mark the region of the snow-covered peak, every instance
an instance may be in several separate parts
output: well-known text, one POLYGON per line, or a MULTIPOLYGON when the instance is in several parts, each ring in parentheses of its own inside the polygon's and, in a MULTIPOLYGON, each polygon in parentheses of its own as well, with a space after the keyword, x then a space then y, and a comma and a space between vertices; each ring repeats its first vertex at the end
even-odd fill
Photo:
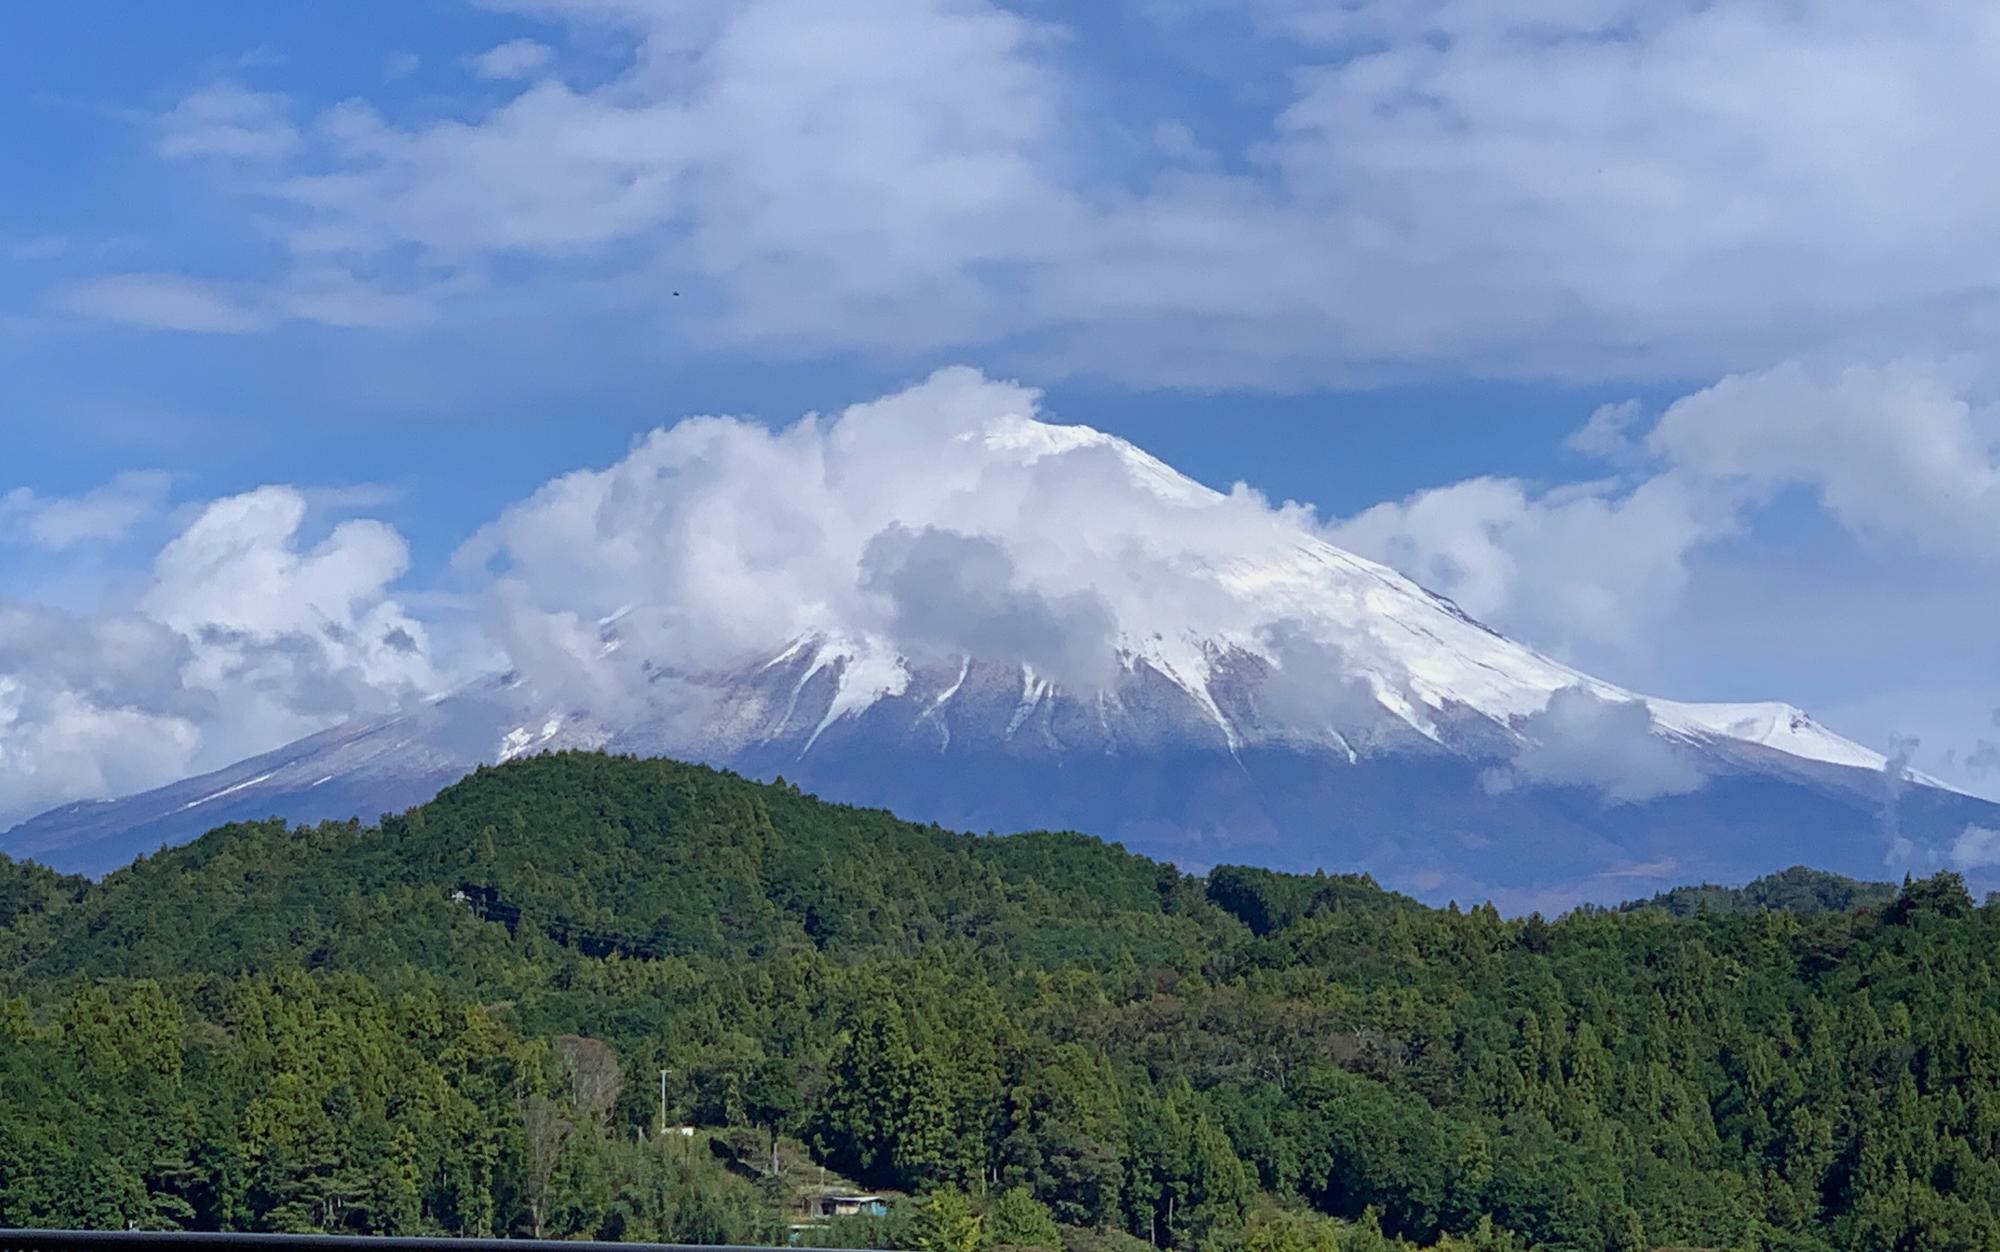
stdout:
MULTIPOLYGON (((1133 717, 1131 685, 1149 674, 1181 693, 1194 721, 1231 750, 1272 737, 1353 752, 1355 743, 1443 743, 1469 716, 1487 725, 1486 739, 1518 737, 1559 691, 1582 689, 1603 702, 1644 704, 1659 735, 1684 743, 1732 741, 1810 761, 1877 772, 1886 758, 1834 734, 1786 704, 1706 705, 1648 698, 1586 674, 1495 632, 1395 570, 1329 543, 1309 510, 1271 507, 1250 491, 1219 493, 1124 440, 1094 428, 1038 420, 1031 405, 1013 403, 986 414, 959 414, 910 490, 894 498, 843 500, 862 557, 855 587, 815 589, 788 639, 772 642, 748 671, 784 670, 786 688, 758 703, 731 702, 729 742, 799 729, 807 752, 833 727, 908 696, 931 725, 945 726, 952 708, 979 697, 964 681, 971 669, 1015 674, 1013 697, 994 707, 994 734, 1004 740, 1026 733, 1040 708, 1073 697, 1105 726, 1133 717), (901 579, 881 564, 895 555, 921 565, 921 576, 901 579), (911 538, 888 556, 875 540, 888 531, 911 538), (1079 674, 1045 661, 1098 657, 1079 674)), ((896 413, 843 418, 848 453, 903 431, 896 413)), ((507 751, 550 740, 546 727, 526 722, 507 751)), ((675 669, 675 656, 646 656, 649 672, 675 669)), ((708 667, 702 681, 729 686, 729 674, 708 667)))
MULTIPOLYGON (((771 741, 811 753, 838 728, 885 708, 924 722, 923 741, 968 742, 974 706, 997 742, 1030 737, 1056 752, 1162 742, 1161 718, 1203 745, 1317 744, 1346 754, 1409 749, 1496 753, 1531 741, 1557 693, 1580 690, 1602 703, 1644 706, 1654 735, 1699 751, 1712 742, 1861 770, 1883 770, 1886 760, 1782 705, 1699 705, 1645 698, 1500 635, 1393 569, 1333 545, 1309 508, 1275 507, 1249 488, 1215 491, 1111 433, 1041 419, 1033 391, 950 369, 898 396, 779 432, 716 420, 650 438, 618 467, 569 479, 564 500, 515 511, 495 533, 520 589, 544 585, 543 604, 508 603, 530 619, 514 633, 556 642, 536 693, 545 704, 616 734, 622 724, 644 724, 661 751, 771 741), (578 566, 578 553, 615 555, 603 569, 578 566), (580 605, 602 618, 593 634, 576 622, 580 605), (703 700, 723 710, 704 723, 703 700)), ((535 706, 501 747, 509 755, 565 740, 535 706)))

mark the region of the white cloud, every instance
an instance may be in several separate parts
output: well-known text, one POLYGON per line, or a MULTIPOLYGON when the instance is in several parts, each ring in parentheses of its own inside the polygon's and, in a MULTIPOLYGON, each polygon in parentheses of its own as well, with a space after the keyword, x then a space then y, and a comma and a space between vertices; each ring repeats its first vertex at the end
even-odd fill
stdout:
MULTIPOLYGON (((1364 568, 1330 580, 1309 509, 1274 506, 1248 488, 1213 493, 1120 442, 1087 428, 1040 423, 1037 393, 963 368, 943 370, 899 393, 775 431, 752 421, 703 416, 648 435, 617 465, 560 477, 486 527, 460 552, 459 570, 474 582, 492 578, 491 633, 534 687, 582 706, 617 709, 624 693, 645 692, 662 667, 696 674, 763 662, 803 635, 828 635, 897 682, 895 658, 973 655, 995 663, 1021 663, 1075 691, 1115 676, 1121 652, 1142 653, 1198 681, 1209 663, 1202 644, 1232 645, 1297 671, 1301 685, 1321 680, 1330 643, 1366 674, 1401 675, 1400 633, 1373 625, 1356 598, 1374 576, 1364 568)), ((1381 705, 1334 685, 1268 703, 1263 715, 1306 730, 1382 719, 1381 705)))
POLYGON ((474 58, 472 64, 475 75, 483 79, 494 80, 524 79, 534 76, 548 64, 553 56, 553 51, 546 45, 524 38, 509 41, 494 47, 474 58))
MULTIPOLYGON (((1940 594, 1924 596, 1926 603, 1960 606, 1965 630, 1990 635, 1989 606, 1967 586, 1984 586, 2000 553, 2000 411, 1978 399, 1979 378, 1957 365, 1903 360, 1829 370, 1799 361, 1726 379, 1672 402, 1648 431, 1637 403, 1603 406, 1569 440, 1570 446, 1623 466, 1622 478, 1541 488, 1513 480, 1473 479, 1377 506, 1330 528, 1333 541, 1394 566, 1496 626, 1597 670, 1663 652, 1689 594, 1697 561, 1726 544, 1754 540, 1760 511, 1787 487, 1805 487, 1853 536, 1886 542, 1891 551, 1929 550, 1941 564, 1940 594)), ((1857 583, 1845 587, 1855 617, 1893 614, 1922 588, 1899 587, 1884 607, 1868 599, 1881 594, 1857 583)), ((1769 583, 1736 592, 1751 598, 1736 607, 1777 615, 1769 583)), ((1925 620, 1926 633, 1954 629, 1949 618, 1925 620)), ((1781 630, 1797 641, 1805 630, 1795 621, 1781 630)), ((1904 619, 1895 629, 1906 638, 1917 623, 1904 619)))
POLYGON ((1564 655, 1641 652, 1658 622, 1678 604, 1689 580, 1689 557, 1699 548, 1735 533, 1739 521, 1729 499, 1682 478, 1665 474, 1630 488, 1617 483, 1583 483, 1538 493, 1519 481, 1479 478, 1377 506, 1328 529, 1331 541, 1397 568, 1425 586, 1449 596, 1473 615, 1564 655))
POLYGON ((173 479, 161 471, 126 471, 98 487, 75 497, 50 497, 23 486, 0 495, 0 542, 15 537, 52 551, 62 551, 85 543, 121 541, 142 523, 162 513, 173 479))
POLYGON ((1965 382, 1935 363, 1907 360, 1880 366, 1854 365, 1830 372, 1791 362, 1757 374, 1731 376, 1670 406, 1646 441, 1654 455, 1687 473, 1763 486, 1801 484, 1813 488, 1828 509, 1857 531, 1911 541, 1932 550, 2000 559, 2000 411, 1967 400, 1965 382))
POLYGON ((661 290, 698 286, 709 298, 677 331, 725 343, 913 356, 950 348, 1141 382, 1295 387, 1425 370, 1588 377, 1716 375, 1825 345, 1982 346, 1999 307, 1979 276, 2000 263, 2000 233, 1983 207, 2000 195, 1976 119, 2000 108, 2000 18, 1956 1, 1702 4, 1582 0, 1520 9, 1455 3, 1262 6, 1281 37, 1235 49, 1287 92, 1224 151, 1194 137, 1205 118, 1123 114, 1158 93, 1126 90, 1084 32, 1026 19, 988 0, 773 0, 676 6, 611 1, 507 5, 548 21, 618 29, 633 51, 619 73, 585 89, 536 78, 547 49, 524 37, 476 58, 499 81, 528 79, 498 102, 472 101, 451 118, 399 116, 399 101, 346 101, 296 132, 281 99, 226 85, 198 91, 169 115, 163 149, 281 163, 287 178, 247 180, 264 226, 276 201, 292 249, 385 267, 381 280, 505 273, 539 308, 628 304, 665 320, 661 290))
POLYGON ((1609 803, 1635 803, 1696 790, 1704 783, 1702 773, 1668 741, 1655 734, 1652 715, 1644 702, 1609 700, 1579 686, 1553 692, 1546 708, 1521 720, 1517 727, 1525 742, 1509 763, 1484 775, 1484 786, 1498 794, 1525 785, 1582 786, 1600 792, 1609 803))
POLYGON ((640 50, 625 74, 591 91, 538 81, 475 120, 402 125, 359 100, 327 112, 317 126, 331 160, 275 188, 300 214, 291 242, 296 252, 373 265, 412 251, 428 271, 470 274, 501 258, 530 262, 531 282, 584 281, 609 257, 646 284, 654 308, 664 288, 705 280, 726 296, 719 316, 704 310, 705 333, 729 338, 875 348, 960 342, 1006 322, 1003 303, 978 275, 993 267, 1054 258, 1069 196, 1048 181, 1033 152, 1056 131, 1056 82, 1029 54, 1034 28, 997 8, 958 0, 875 0, 834 9, 800 0, 764 0, 732 10, 697 53, 681 47, 688 23, 640 6, 610 10, 636 27, 640 50))
MULTIPOLYGON (((400 536, 383 522, 344 520, 321 542, 307 549, 299 543, 308 505, 300 492, 289 488, 266 488, 212 503, 155 558, 152 584, 138 604, 145 615, 209 646, 200 663, 216 676, 241 676, 262 663, 305 664, 358 699, 380 692, 420 690, 434 680, 422 642, 425 630, 384 593, 408 569, 409 553, 400 536)), ((297 709, 310 717, 325 714, 308 700, 297 709)), ((331 696, 328 709, 346 711, 331 696)))
MULTIPOLYGON (((1480 616, 1556 651, 1637 648, 1674 616, 1699 553, 1750 526, 1776 460, 1756 444, 1758 475, 1672 458, 1705 409, 1676 405, 1643 444, 1656 459, 1633 477, 1546 490, 1483 478, 1382 506, 1327 528, 1304 506, 1274 506, 1249 488, 1213 493, 1096 431, 1039 423, 1039 393, 962 368, 945 370, 887 397, 776 430, 754 420, 701 416, 643 437, 615 465, 563 475, 499 516, 465 545, 456 560, 466 593, 482 597, 490 644, 538 690, 613 717, 667 667, 697 672, 762 659, 807 632, 835 634, 863 658, 977 653, 1087 688, 1112 670, 1121 648, 1144 645, 1194 667, 1204 662, 1187 639, 1150 638, 1163 624, 1260 653, 1278 667, 1288 688, 1259 704, 1274 726, 1324 730, 1411 694, 1398 681, 1395 656, 1368 633, 1376 606, 1328 606, 1343 586, 1306 541, 1315 533, 1402 567, 1480 616), (1350 681, 1355 674, 1387 675, 1393 691, 1350 681)), ((314 493, 277 487, 207 504, 153 560, 142 592, 103 618, 11 618, 5 744, 37 799, 88 794, 115 775, 161 781, 171 762, 216 765, 355 713, 384 709, 442 682, 431 636, 395 586, 409 563, 401 537, 378 521, 315 522, 313 509, 379 506, 379 488, 314 493), (57 724, 110 753, 140 726, 157 728, 159 752, 118 766, 55 754, 57 724), (39 667, 31 660, 51 632, 73 635, 84 656, 147 656, 142 677, 101 661, 39 667)), ((1568 691, 1520 723, 1529 745, 1493 782, 1593 786, 1620 803, 1690 788, 1699 776, 1653 738, 1645 709, 1568 691)), ((125 532, 125 509, 147 484, 126 481, 71 501, 15 492, 1 508, 52 546, 125 532)), ((1623 442, 1636 447, 1638 419, 1620 415, 1623 442)), ((0 786, 0 813, 25 800, 0 786)))
POLYGON ((299 148, 302 136, 288 118, 289 101, 283 95, 252 91, 234 83, 218 82, 191 92, 160 118, 157 151, 169 159, 210 158, 269 162, 289 155, 299 148))
POLYGON ((131 615, 83 618, 52 610, 0 601, 0 827, 40 809, 79 798, 120 794, 170 780, 185 772, 198 746, 202 701, 179 682, 179 669, 189 655, 186 641, 158 624, 131 615))
MULTIPOLYGON (((1724 360, 1728 336, 1746 335, 1770 356, 1792 335, 1794 346, 1909 313, 1914 305, 1973 295, 1961 262, 2000 245, 1977 207, 1993 196, 1993 172, 1964 170, 1974 132, 1935 120, 1994 93, 2000 29, 1992 13, 1941 0, 1888 10, 1856 0, 1799 6, 1768 0, 1732 5, 1586 0, 1505 9, 1458 0, 1427 5, 1365 4, 1317 12, 1326 46, 1361 38, 1381 49, 1309 75, 1274 152, 1296 185, 1343 197, 1386 236, 1441 272, 1416 295, 1429 313, 1445 315, 1435 298, 1455 286, 1466 299, 1464 330, 1504 315, 1633 357, 1695 343, 1724 360)), ((1933 330, 1953 316, 1934 306, 1933 330)))
POLYGON ((616 466, 559 477, 485 528, 459 554, 462 569, 494 569, 499 587, 497 634, 521 666, 541 656, 556 686, 581 686, 597 698, 633 685, 615 671, 659 661, 693 670, 737 665, 814 630, 864 636, 902 625, 940 649, 952 647, 954 632, 1002 630, 922 592, 915 566, 936 562, 941 548, 1013 569, 985 594, 1010 601, 1021 644, 1040 657, 1068 646, 1047 633, 1078 622, 1102 637, 1102 626, 1081 606, 1092 593, 1092 572, 1073 568, 1073 545, 1089 541, 1060 520, 1081 494, 1100 484, 1126 498, 1132 491, 1121 463, 1085 447, 1042 467, 988 454, 982 440, 1025 424, 1038 405, 1037 393, 965 370, 948 370, 909 390, 775 432, 753 421, 703 416, 648 435, 616 466), (624 647, 606 654, 593 623, 615 616, 624 647))
POLYGON ((274 487, 210 503, 156 556, 143 594, 125 608, 89 616, 0 603, 0 826, 58 802, 139 790, 268 749, 354 714, 380 711, 437 687, 442 680, 430 657, 427 631, 389 592, 409 561, 400 537, 379 522, 343 521, 319 542, 306 542, 306 500, 296 491, 274 487))
POLYGON ((2000 866, 2000 831, 1968 825, 1954 843, 1949 856, 1952 867, 1962 871, 1970 871, 2000 866))

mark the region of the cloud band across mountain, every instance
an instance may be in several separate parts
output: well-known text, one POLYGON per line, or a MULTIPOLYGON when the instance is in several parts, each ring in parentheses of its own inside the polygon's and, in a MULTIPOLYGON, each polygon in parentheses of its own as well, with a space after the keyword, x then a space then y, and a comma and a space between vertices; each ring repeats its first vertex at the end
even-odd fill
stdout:
MULTIPOLYGON (((1625 459, 1634 477, 1534 496, 1519 484, 1482 479, 1328 526, 1308 507, 1200 485, 1120 439, 1043 419, 1035 390, 954 367, 883 398, 777 428, 747 418, 695 417, 645 436, 616 464, 559 476, 471 536, 453 561, 460 593, 481 607, 477 639, 441 644, 395 589, 409 555, 389 526, 359 519, 314 528, 307 494, 275 487, 205 505, 159 553, 124 616, 71 622, 19 610, 8 628, 16 641, 60 633, 79 647, 105 634, 144 641, 145 682, 121 682, 116 665, 11 666, 0 743, 18 766, 0 814, 146 785, 236 758, 345 718, 395 707, 486 672, 508 668, 546 716, 581 712, 608 723, 675 716, 698 728, 703 679, 765 662, 804 638, 830 645, 843 657, 835 716, 905 690, 915 669, 972 657, 1076 694, 1108 691, 1141 665, 1188 693, 1228 743, 1304 739, 1349 753, 1386 733, 1446 737, 1455 709, 1469 710, 1497 732, 1495 784, 1583 785, 1621 803, 1691 790, 1702 777, 1656 735, 1748 735, 1769 748, 1876 770, 1883 759, 1770 706, 1713 714, 1703 706, 1653 705, 1482 629, 1393 571, 1327 543, 1330 538, 1433 576, 1478 611, 1550 639, 1606 637, 1636 606, 1621 590, 1635 577, 1671 584, 1608 537, 1629 518, 1678 575, 1689 550, 1728 534, 1774 479, 1820 474, 1831 503, 1858 500, 1852 463, 1787 469, 1780 450, 1713 472, 1736 392, 1721 387, 1673 406, 1648 437, 1630 412, 1585 428, 1601 454, 1625 459), (1246 657, 1262 684, 1233 705, 1216 684, 1241 682, 1246 657), (54 753, 52 726, 74 726, 54 753)), ((1921 413, 1966 448, 1972 409, 1927 401, 1921 413)), ((36 517, 87 516, 59 501, 35 500, 36 517)))

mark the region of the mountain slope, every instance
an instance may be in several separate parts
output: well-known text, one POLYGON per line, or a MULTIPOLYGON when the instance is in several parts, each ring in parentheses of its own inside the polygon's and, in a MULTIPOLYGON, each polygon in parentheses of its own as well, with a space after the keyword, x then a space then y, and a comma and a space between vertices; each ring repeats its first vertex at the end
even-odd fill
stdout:
POLYGON ((841 708, 847 661, 802 648, 715 686, 705 745, 667 722, 608 728, 580 714, 543 713, 524 721, 520 691, 492 683, 382 721, 341 728, 217 773, 123 801, 71 806, 21 825, 0 846, 62 869, 98 873, 224 822, 280 815, 299 822, 406 809, 474 766, 558 747, 597 747, 644 754, 679 753, 761 778, 784 776, 820 794, 970 829, 1089 828, 1191 867, 1242 859, 1286 868, 1360 870, 1429 899, 1498 897, 1508 907, 1556 907, 1579 899, 1617 900, 1668 880, 1738 881, 1798 862, 1865 877, 1882 877, 1890 806, 1902 837, 1947 842, 1968 826, 2000 826, 1995 806, 1922 784, 1892 790, 1881 769, 1815 760, 1698 728, 1648 731, 1700 777, 1688 790, 1614 803, 1598 787, 1508 776, 1524 732, 1449 703, 1427 717, 1428 736, 1395 712, 1347 720, 1336 743, 1259 722, 1271 681, 1253 657, 1215 666, 1205 703, 1142 660, 1110 695, 1081 697, 1043 685, 1013 666, 913 666, 904 690, 841 708))
POLYGON ((588 747, 699 760, 767 779, 781 774, 824 794, 972 829, 1089 828, 1193 867, 1244 857, 1294 868, 1361 869, 1432 899, 1493 897, 1520 907, 1623 898, 1688 877, 1735 881, 1801 862, 1864 877, 1942 866, 1967 827, 2000 828, 2000 806, 1957 794, 1839 736, 1786 703, 1697 704, 1648 698, 1594 678, 1500 635, 1393 570, 1337 548, 1291 511, 1249 510, 1101 431, 1012 415, 964 428, 938 448, 938 487, 970 490, 996 464, 1030 474, 1060 458, 1081 458, 1149 501, 1178 545, 1115 563, 1116 581, 1076 581, 1103 560, 1041 549, 1100 542, 1080 514, 1074 537, 1060 527, 1032 552, 995 559, 978 535, 889 523, 868 544, 861 625, 830 623, 706 668, 653 652, 667 608, 638 606, 601 622, 594 683, 578 690, 525 672, 475 683, 391 718, 340 727, 224 770, 132 798, 67 806, 0 836, 4 851, 95 874, 228 819, 370 816, 412 805, 473 767, 553 748, 588 747))

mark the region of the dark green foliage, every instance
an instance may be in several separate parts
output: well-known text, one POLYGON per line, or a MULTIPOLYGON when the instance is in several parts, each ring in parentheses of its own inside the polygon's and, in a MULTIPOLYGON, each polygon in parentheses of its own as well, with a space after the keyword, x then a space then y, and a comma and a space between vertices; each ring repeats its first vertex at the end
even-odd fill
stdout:
POLYGON ((85 878, 57 874, 41 866, 27 862, 17 862, 0 853, 0 969, 15 968, 28 952, 45 950, 64 911, 82 899, 90 884, 85 878))
POLYGON ((1207 897, 1261 937, 1308 918, 1345 907, 1378 910, 1393 904, 1414 904, 1406 897, 1385 893, 1367 876, 1315 874, 1311 876, 1284 874, 1254 867, 1218 866, 1208 877, 1207 897))
POLYGON ((1896 899, 1899 891, 1893 884, 1864 882, 1828 872, 1798 866, 1754 880, 1740 888, 1709 885, 1681 887, 1623 906, 1626 911, 1646 907, 1660 907, 1682 918, 1703 912, 1734 913, 1781 910, 1803 915, 1852 912, 1885 907, 1896 899))
POLYGON ((570 753, 484 771, 381 827, 235 825, 90 884, 0 862, 0 1224, 531 1234, 710 1241, 782 1238, 784 1214, 826 1167, 863 1185, 935 1198, 808 1232, 807 1243, 1108 1252, 1142 1246, 1331 1252, 1413 1243, 1461 1248, 1989 1249, 2000 1245, 2000 915, 1947 874, 1888 892, 1796 870, 1739 891, 1672 893, 1648 907, 1510 922, 1489 908, 1430 910, 1361 879, 1226 867, 1201 880, 1077 834, 966 837, 694 767, 570 753), (689 1137, 656 1135, 663 1068, 669 1121, 718 1128, 689 1137))

